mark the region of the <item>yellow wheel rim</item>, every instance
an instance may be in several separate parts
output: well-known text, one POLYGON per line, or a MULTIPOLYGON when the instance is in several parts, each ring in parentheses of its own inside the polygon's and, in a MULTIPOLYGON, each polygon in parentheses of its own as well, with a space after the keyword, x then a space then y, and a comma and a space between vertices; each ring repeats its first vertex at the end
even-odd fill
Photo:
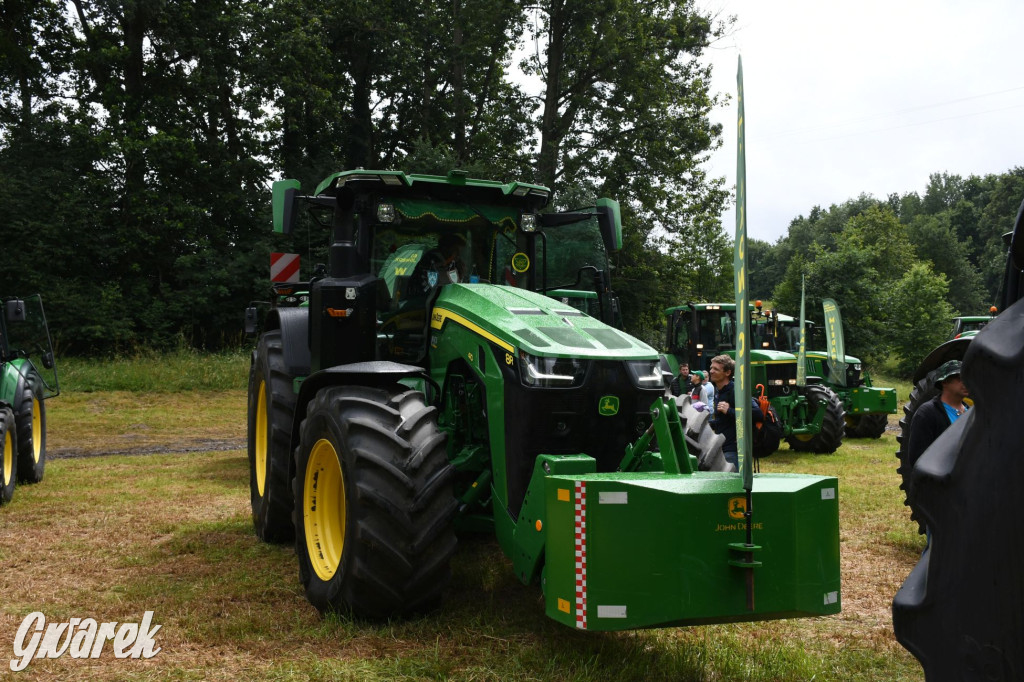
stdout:
POLYGON ((794 434, 793 437, 798 440, 802 442, 807 442, 813 439, 817 434, 794 434))
POLYGON ((0 484, 5 487, 10 481, 12 477, 13 461, 13 450, 12 437, 10 431, 5 431, 4 436, 2 469, 3 473, 3 479, 0 484))
POLYGON ((40 460, 42 449, 42 432, 41 409, 39 400, 33 397, 32 402, 32 423, 33 455, 34 461, 37 465, 40 460))
POLYGON ((328 581, 334 576, 340 564, 344 548, 347 504, 345 487, 338 453, 330 441, 323 438, 314 444, 311 450, 304 480, 303 499, 303 519, 307 552, 314 570, 321 580, 328 581))
POLYGON ((257 489, 261 498, 264 494, 266 485, 267 451, 267 426, 268 420, 266 410, 266 389, 265 382, 261 379, 259 384, 255 418, 255 463, 254 461, 257 489))

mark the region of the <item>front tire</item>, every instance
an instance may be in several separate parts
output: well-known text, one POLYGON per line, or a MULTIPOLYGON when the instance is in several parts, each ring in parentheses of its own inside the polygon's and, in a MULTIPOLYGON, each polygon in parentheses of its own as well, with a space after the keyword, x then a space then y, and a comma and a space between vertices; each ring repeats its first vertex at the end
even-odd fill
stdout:
POLYGON ((15 420, 14 415, 9 408, 3 406, 0 410, 0 506, 10 502, 13 496, 16 483, 18 463, 17 450, 15 435, 15 420))
POLYGON ((425 405, 422 394, 397 384, 388 387, 342 386, 323 388, 311 401, 301 427, 294 482, 296 545, 300 574, 307 598, 321 613, 340 612, 373 619, 410 615, 438 607, 450 576, 450 560, 457 544, 451 523, 458 504, 453 494, 454 470, 447 461, 445 434, 437 427, 437 409, 425 405))
POLYGON ((885 431, 888 423, 888 415, 884 414, 865 414, 857 416, 846 414, 845 419, 845 436, 851 438, 867 438, 876 439, 880 438, 885 431))
POLYGON ((264 333, 261 337, 251 366, 248 393, 248 429, 247 433, 251 505, 255 532, 260 539, 269 543, 287 543, 295 537, 292 517, 293 501, 290 476, 291 452, 291 431, 296 402, 292 378, 285 365, 280 329, 264 333))
POLYGON ((27 380, 22 389, 21 398, 17 404, 15 416, 18 458, 18 467, 17 478, 19 482, 34 484, 43 480, 46 456, 46 409, 41 389, 34 389, 27 380))
POLYGON ((786 440, 792 450, 825 454, 835 452, 842 444, 845 422, 845 411, 838 396, 828 387, 816 384, 806 385, 804 394, 810 406, 807 421, 815 420, 820 409, 824 408, 825 412, 820 430, 815 434, 793 435, 787 437, 786 440))

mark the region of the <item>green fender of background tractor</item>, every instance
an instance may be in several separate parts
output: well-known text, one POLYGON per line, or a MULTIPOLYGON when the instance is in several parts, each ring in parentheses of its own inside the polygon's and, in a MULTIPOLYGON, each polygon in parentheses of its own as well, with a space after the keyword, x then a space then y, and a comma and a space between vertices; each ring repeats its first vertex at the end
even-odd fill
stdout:
POLYGON ((844 404, 844 408, 848 415, 857 416, 864 414, 876 414, 880 413, 893 414, 897 413, 897 394, 895 388, 878 388, 866 386, 860 386, 855 388, 835 390, 844 404))
MULTIPOLYGON (((865 382, 859 386, 854 387, 840 386, 826 381, 827 385, 838 395, 848 416, 855 417, 867 414, 896 414, 898 409, 898 400, 895 388, 870 386, 870 377, 865 377, 865 382)), ((808 351, 806 355, 807 375, 820 377, 825 381, 828 377, 827 353, 820 351, 808 351)), ((860 364, 860 359, 846 354, 845 361, 848 365, 860 364)))

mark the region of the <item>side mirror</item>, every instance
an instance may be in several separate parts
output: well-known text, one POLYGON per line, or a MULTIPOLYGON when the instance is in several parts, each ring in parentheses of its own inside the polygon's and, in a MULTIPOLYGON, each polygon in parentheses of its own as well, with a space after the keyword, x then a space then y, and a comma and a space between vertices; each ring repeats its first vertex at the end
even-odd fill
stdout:
POLYGON ((272 190, 273 228, 274 232, 289 234, 297 218, 298 205, 296 199, 300 185, 299 180, 282 180, 273 182, 272 190))
POLYGON ((623 242, 620 205, 616 200, 605 198, 599 198, 596 203, 597 216, 600 231, 607 253, 613 253, 621 250, 623 242))
POLYGON ((258 328, 257 309, 255 306, 250 306, 245 309, 244 326, 245 335, 251 335, 256 334, 258 328))
POLYGON ((20 322, 26 320, 26 313, 24 301, 17 299, 13 299, 5 302, 5 313, 7 321, 12 322, 20 322))
POLYGON ((42 356, 41 360, 44 368, 50 370, 54 368, 54 358, 52 352, 47 352, 42 356))

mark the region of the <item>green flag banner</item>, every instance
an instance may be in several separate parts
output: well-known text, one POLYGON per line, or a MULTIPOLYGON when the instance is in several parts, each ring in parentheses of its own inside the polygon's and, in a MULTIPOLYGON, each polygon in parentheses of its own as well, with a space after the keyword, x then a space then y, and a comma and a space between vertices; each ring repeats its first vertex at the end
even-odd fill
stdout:
POLYGON ((744 100, 742 76, 742 60, 738 58, 737 84, 738 92, 738 127, 736 197, 736 225, 734 259, 734 278, 736 297, 736 344, 735 403, 738 462, 745 490, 750 491, 752 487, 752 465, 751 446, 752 442, 751 397, 749 362, 750 316, 747 312, 749 295, 746 283, 747 273, 745 263, 747 242, 746 223, 745 141, 744 126, 744 100))
POLYGON ((797 385, 802 387, 806 385, 806 329, 805 306, 805 276, 802 275, 800 312, 799 321, 799 344, 798 355, 797 378, 797 385))
POLYGON ((830 376, 829 382, 842 386, 846 386, 846 372, 845 351, 841 317, 838 305, 833 299, 823 299, 823 304, 828 360, 830 376))

